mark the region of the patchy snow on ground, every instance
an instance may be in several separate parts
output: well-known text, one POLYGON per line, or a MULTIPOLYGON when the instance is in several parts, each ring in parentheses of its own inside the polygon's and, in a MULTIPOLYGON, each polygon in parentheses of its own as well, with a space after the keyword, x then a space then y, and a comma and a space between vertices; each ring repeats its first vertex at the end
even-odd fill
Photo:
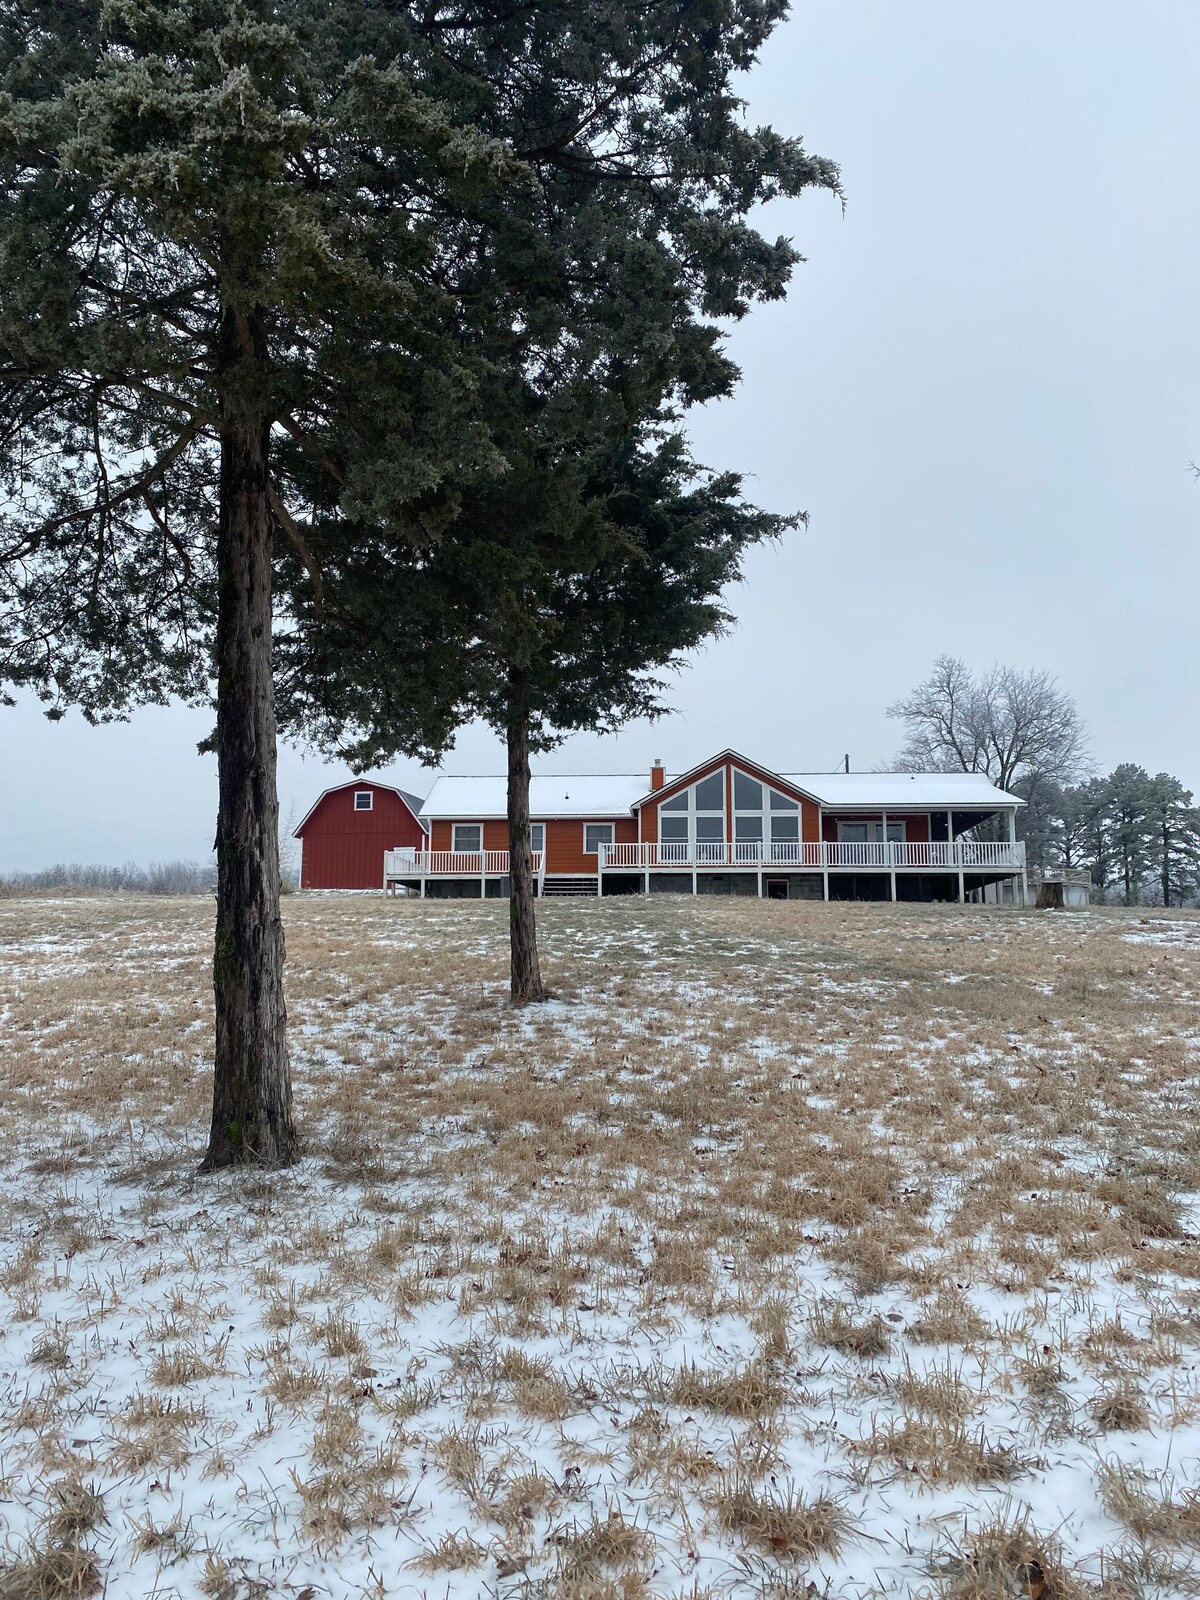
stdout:
POLYGON ((506 907, 298 896, 287 903, 291 1048, 306 1158, 287 1172, 195 1176, 207 1114, 207 903, 134 901, 0 902, 0 1044, 5 1075, 0 1460, 0 1594, 251 1597, 690 1597, 1036 1594, 1142 1596, 1200 1593, 1200 1125, 1200 965, 1190 939, 1200 920, 1107 912, 1037 916, 996 909, 619 901, 544 906, 539 917, 551 1002, 514 1013, 504 998, 506 907))

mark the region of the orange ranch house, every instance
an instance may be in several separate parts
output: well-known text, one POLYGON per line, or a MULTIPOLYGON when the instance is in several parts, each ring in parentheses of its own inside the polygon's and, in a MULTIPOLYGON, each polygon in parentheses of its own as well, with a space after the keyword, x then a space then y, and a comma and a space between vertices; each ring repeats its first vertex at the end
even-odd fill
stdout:
MULTIPOLYGON (((860 773, 775 773, 728 749, 690 771, 671 778, 657 762, 648 778, 625 775, 533 776, 531 788, 531 837, 537 893, 599 896, 627 893, 734 894, 778 898, 928 901, 978 899, 1025 903, 1025 845, 1016 839, 1015 816, 1023 801, 997 788, 982 774, 860 773)), ((425 838, 418 847, 399 840, 382 855, 381 887, 446 898, 506 897, 509 892, 505 779, 501 776, 440 776, 418 810, 425 838)))

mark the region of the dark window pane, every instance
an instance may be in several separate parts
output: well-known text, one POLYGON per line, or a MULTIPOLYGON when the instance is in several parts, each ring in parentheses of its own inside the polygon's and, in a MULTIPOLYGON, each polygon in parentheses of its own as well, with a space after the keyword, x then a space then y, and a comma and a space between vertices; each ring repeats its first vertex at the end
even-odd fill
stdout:
POLYGON ((660 819, 660 838, 664 841, 673 841, 686 840, 688 836, 688 820, 686 816, 665 816, 660 819))
POLYGON ((689 791, 685 789, 678 794, 661 802, 660 811, 687 811, 689 791))
POLYGON ((696 839, 705 841, 724 840, 724 823, 723 818, 714 816, 697 816, 696 821, 696 839))
POLYGON ((734 772, 734 800, 735 810, 757 810, 762 808, 763 800, 763 792, 762 785, 739 771, 734 772))
POLYGON ((735 818, 735 840, 742 841, 761 840, 763 836, 763 827, 761 815, 740 815, 735 818))
POLYGON ((697 811, 719 811, 724 809, 724 772, 717 772, 702 780, 695 786, 696 806, 697 811))
POLYGON ((770 793, 770 808, 774 811, 795 811, 799 809, 798 802, 773 790, 770 793))
POLYGON ((799 836, 799 815, 777 815, 771 817, 771 836, 773 840, 796 840, 799 836))

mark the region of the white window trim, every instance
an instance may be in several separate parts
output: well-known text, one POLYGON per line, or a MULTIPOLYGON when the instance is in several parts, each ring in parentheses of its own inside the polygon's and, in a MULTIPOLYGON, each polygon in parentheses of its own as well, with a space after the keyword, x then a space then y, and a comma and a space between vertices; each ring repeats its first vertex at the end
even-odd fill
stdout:
POLYGON ((540 852, 544 854, 545 849, 546 826, 545 822, 530 822, 530 848, 532 853, 536 854, 540 852), (534 829, 541 829, 542 842, 540 846, 534 844, 533 839, 534 829))
POLYGON ((582 852, 585 856, 598 855, 598 850, 588 848, 588 829, 607 828, 609 837, 605 842, 610 846, 615 844, 615 822, 601 822, 593 821, 582 823, 582 840, 583 848, 582 852))
POLYGON ((687 797, 687 806, 664 812, 662 805, 658 807, 658 845, 675 848, 685 844, 689 859, 697 856, 700 846, 720 845, 723 854, 727 840, 726 803, 728 786, 725 778, 727 764, 700 775, 682 791, 687 797), (719 809, 707 808, 698 810, 696 804, 697 786, 715 776, 722 777, 722 804, 719 809), (697 818, 719 818, 721 822, 721 840, 699 840, 697 834, 697 818), (687 824, 687 839, 664 839, 662 829, 664 818, 685 819, 687 824))
POLYGON ((455 822, 452 826, 452 852, 463 854, 477 854, 482 852, 483 844, 483 824, 476 822, 467 822, 461 823, 455 822), (470 846, 460 845, 458 841, 459 830, 463 828, 470 828, 477 831, 479 838, 478 844, 470 846))
POLYGON ((365 812, 373 810, 373 790, 354 790, 353 810, 365 812), (364 798, 368 801, 364 806, 358 802, 364 798))

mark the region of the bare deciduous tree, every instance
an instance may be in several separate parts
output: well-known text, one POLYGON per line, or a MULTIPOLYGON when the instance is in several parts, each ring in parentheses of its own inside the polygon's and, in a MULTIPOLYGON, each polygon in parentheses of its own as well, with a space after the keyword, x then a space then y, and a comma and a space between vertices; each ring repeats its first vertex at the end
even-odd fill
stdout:
POLYGON ((1019 792, 1022 785, 1039 779, 1063 784, 1077 777, 1087 764, 1086 730, 1073 700, 1048 672, 998 665, 979 678, 958 658, 941 656, 929 677, 909 695, 888 707, 888 715, 904 722, 908 735, 896 761, 900 770, 980 772, 986 774, 999 788, 1019 792))

